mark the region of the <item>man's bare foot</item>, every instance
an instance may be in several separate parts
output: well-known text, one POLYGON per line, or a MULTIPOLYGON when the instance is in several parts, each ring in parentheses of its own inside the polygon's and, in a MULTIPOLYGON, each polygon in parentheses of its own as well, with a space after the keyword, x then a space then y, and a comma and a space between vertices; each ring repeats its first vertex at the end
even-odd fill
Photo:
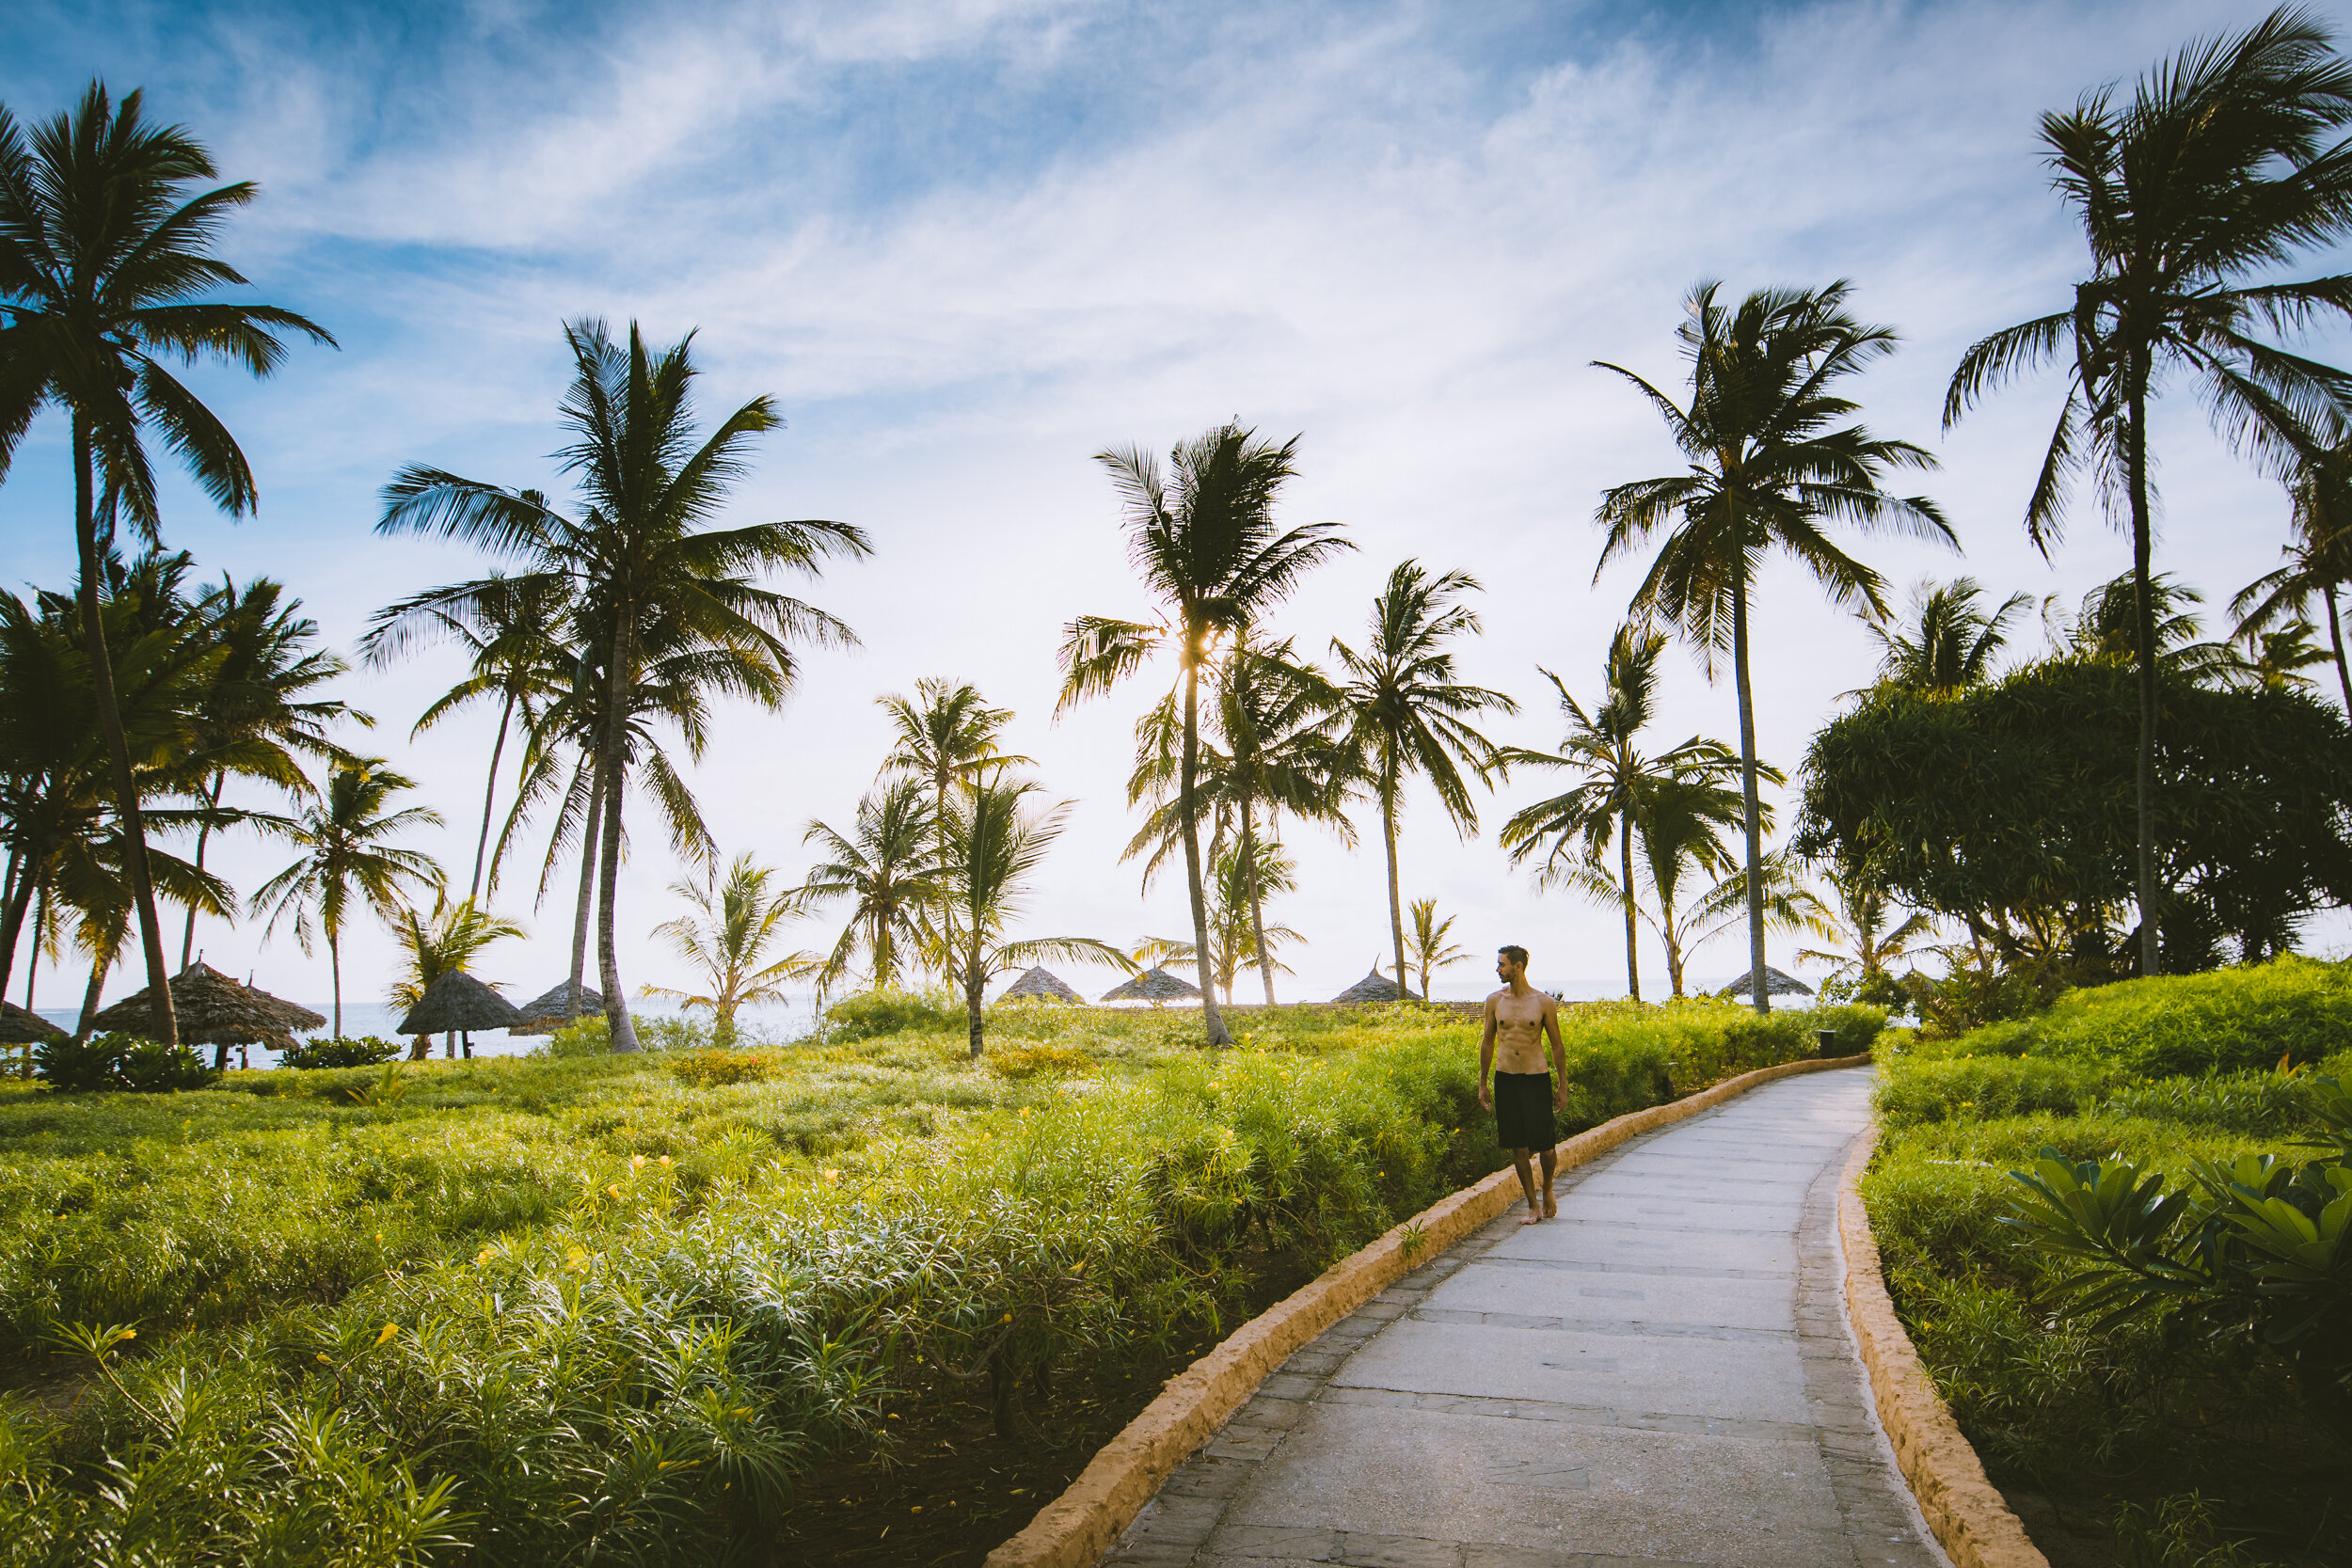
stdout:
POLYGON ((1519 1223, 1523 1227, 1541 1223, 1547 1216, 1543 1207, 1536 1200, 1531 1199, 1528 1202, 1528 1212, 1519 1223))
POLYGON ((1557 1217, 1558 1210, 1556 1198, 1550 1191, 1547 1190, 1543 1196, 1543 1217, 1548 1218, 1557 1217))

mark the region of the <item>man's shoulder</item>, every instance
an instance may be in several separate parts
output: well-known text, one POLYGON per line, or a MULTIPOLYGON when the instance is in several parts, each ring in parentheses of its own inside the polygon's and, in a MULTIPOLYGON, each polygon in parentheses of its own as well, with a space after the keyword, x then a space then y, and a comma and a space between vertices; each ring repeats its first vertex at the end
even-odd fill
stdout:
POLYGON ((1490 1006, 1510 997, 1511 991, 1509 987, 1505 986, 1490 992, 1485 1000, 1486 1004, 1490 1006))

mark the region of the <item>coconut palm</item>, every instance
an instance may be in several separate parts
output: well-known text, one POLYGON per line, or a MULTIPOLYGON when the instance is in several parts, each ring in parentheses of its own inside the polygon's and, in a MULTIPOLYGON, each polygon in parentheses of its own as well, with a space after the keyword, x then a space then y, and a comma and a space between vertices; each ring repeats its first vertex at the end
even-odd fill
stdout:
POLYGON ((772 886, 778 873, 755 864, 749 851, 730 862, 723 884, 714 875, 700 883, 684 879, 672 883, 670 891, 692 904, 698 915, 678 916, 655 927, 653 935, 666 939, 679 957, 700 972, 708 990, 701 993, 648 985, 642 994, 672 998, 684 1007, 705 1007, 713 1014, 713 1039, 721 1047, 735 1043, 735 1016, 741 1007, 782 999, 786 984, 810 978, 821 969, 823 961, 806 953, 769 957, 785 923, 799 913, 792 893, 772 886))
MULTIPOLYGON (((451 902, 443 889, 437 888, 433 908, 422 919, 412 906, 401 909, 392 922, 401 951, 403 968, 388 993, 388 1000, 404 1013, 415 1007, 435 981, 451 973, 470 973, 474 956, 495 942, 528 935, 520 925, 480 909, 471 897, 451 902)), ((412 1059, 421 1059, 429 1053, 430 1036, 420 1034, 412 1049, 412 1059)), ((448 1037, 449 1054, 455 1055, 455 1034, 448 1037)))
POLYGON ((901 956, 922 952, 925 941, 924 911, 943 902, 953 891, 948 876, 951 861, 920 780, 901 779, 861 800, 851 830, 846 834, 820 821, 811 821, 803 837, 832 858, 812 868, 798 894, 808 904, 850 899, 850 915, 839 941, 817 975, 819 990, 829 990, 849 974, 861 948, 872 988, 884 990, 898 986, 901 956))
POLYGON ((1943 585, 1925 578, 1914 588, 1910 629, 1873 624, 1869 628, 1883 649, 1878 676, 1881 683, 1925 694, 1947 694, 1987 683, 1992 677, 1994 660, 2007 644, 2009 623, 2033 605, 2031 595, 2014 592, 1989 614, 1979 607, 1986 591, 1976 578, 1963 575, 1943 585))
MULTIPOLYGON (((997 737, 1013 716, 1011 710, 991 707, 973 685, 931 677, 918 679, 914 700, 894 693, 876 699, 890 717, 894 744, 882 764, 882 771, 922 779, 931 785, 934 820, 939 832, 945 832, 950 788, 958 784, 969 785, 984 776, 1009 767, 1030 765, 1032 759, 1002 752, 997 737)), ((939 935, 947 946, 953 946, 952 911, 943 903, 939 911, 939 935)))
POLYGON ((1800 949, 1799 959, 1831 965, 1833 979, 1851 980, 1852 994, 1867 1000, 1889 990, 1893 977, 1889 967, 1935 934, 1934 922, 1926 914, 1915 911, 1898 920, 1898 911, 1883 889, 1851 871, 1834 869, 1825 877, 1834 895, 1822 934, 1833 946, 1826 949, 1800 949))
POLYGON ((1894 349, 1894 332, 1859 323, 1844 309, 1850 286, 1841 280, 1818 291, 1770 289, 1750 293, 1735 309, 1718 303, 1716 282, 1693 289, 1678 337, 1691 368, 1687 407, 1623 366, 1595 362, 1633 384, 1661 415, 1689 465, 1680 472, 1616 486, 1605 493, 1596 515, 1607 536, 1595 574, 1663 531, 1649 571, 1632 597, 1634 612, 1654 614, 1698 648, 1711 679, 1719 655, 1730 654, 1739 708, 1754 1006, 1767 1012, 1763 856, 1748 647, 1750 601, 1756 574, 1769 554, 1786 550, 1841 605, 1858 606, 1874 619, 1886 613, 1881 577, 1839 548, 1823 530, 1831 521, 1957 543, 1937 508, 1924 497, 1897 497, 1881 487, 1881 476, 1893 467, 1933 467, 1934 458, 1915 444, 1875 437, 1861 423, 1840 424, 1858 409, 1832 388, 1894 349))
POLYGON ((232 436, 162 360, 219 359, 264 378, 283 360, 285 332, 333 346, 324 328, 282 308, 198 297, 247 280, 210 251, 230 214, 259 194, 249 182, 196 191, 218 173, 208 152, 181 128, 150 124, 136 90, 117 103, 94 81, 74 108, 25 131, 0 106, 0 480, 37 412, 54 403, 70 422, 82 630, 117 808, 124 818, 125 877, 138 925, 158 1031, 167 1044, 178 1039, 138 797, 100 621, 100 555, 118 517, 153 545, 159 538, 158 497, 146 436, 157 433, 213 500, 236 518, 255 506, 254 477, 232 436))
POLYGON ((1361 653, 1335 638, 1330 644, 1346 678, 1341 689, 1350 750, 1380 806, 1395 971, 1400 989, 1407 973, 1398 861, 1398 823, 1406 784, 1417 773, 1426 779, 1459 833, 1475 832, 1477 816, 1461 768, 1465 764, 1483 776, 1502 765, 1502 750, 1470 722, 1484 712, 1516 713, 1517 703, 1501 692, 1458 681, 1452 641, 1482 629, 1476 613, 1455 600, 1480 589, 1474 578, 1458 571, 1433 576, 1410 558, 1394 567, 1370 612, 1370 638, 1361 653))
POLYGON ((780 569, 815 575, 829 553, 868 554, 861 530, 818 518, 706 529, 746 467, 750 442, 780 422, 770 398, 754 397, 697 444, 693 421, 691 337, 656 354, 632 323, 626 345, 614 342, 602 321, 580 321, 565 326, 575 370, 560 416, 576 439, 558 455, 577 479, 586 509, 575 521, 532 497, 420 466, 403 469, 386 488, 379 531, 431 531, 466 539, 520 563, 516 578, 563 578, 584 663, 600 670, 607 686, 591 741, 597 814, 597 956, 613 1052, 639 1050, 619 973, 615 916, 624 810, 633 765, 632 726, 650 712, 635 697, 653 655, 675 652, 690 659, 678 676, 699 689, 778 705, 798 677, 797 641, 846 646, 855 638, 836 617, 758 584, 759 577, 780 569))
POLYGON ((2045 553, 2058 541, 2072 482, 2088 467, 2131 526, 2139 701, 2137 872, 2142 974, 2159 973, 2161 911, 2154 838, 2157 666, 2152 581, 2153 497, 2148 438, 2148 402, 2167 374, 2199 391, 2227 440, 2284 478, 2343 439, 2352 406, 2352 375, 2282 349, 2275 341, 2328 315, 2352 316, 2352 276, 2289 281, 2279 275, 2302 253, 2332 245, 2352 229, 2352 166, 2341 135, 2352 122, 2352 66, 2332 50, 2330 33, 2306 11, 2280 9, 2242 33, 2194 42, 2142 78, 2126 103, 2106 88, 2084 94, 2071 112, 2044 114, 2040 130, 2057 190, 2079 214, 2092 263, 2068 308, 1985 337, 1964 354, 1947 390, 1946 427, 2012 376, 2054 359, 2067 367, 2067 391, 2024 518, 2028 536, 2045 553))
POLYGON ((1430 998, 1431 974, 1469 958, 1467 950, 1449 944, 1449 934, 1457 917, 1438 918, 1435 898, 1423 898, 1411 903, 1407 952, 1420 976, 1422 997, 1430 998))
POLYGON ((389 924, 398 924, 404 909, 402 886, 444 888, 440 867, 424 852, 401 847, 391 841, 418 828, 441 826, 444 818, 429 806, 392 807, 393 797, 417 785, 391 768, 384 758, 343 755, 333 762, 324 792, 302 808, 288 832, 301 856, 253 894, 253 912, 268 914, 264 941, 288 915, 304 954, 310 954, 315 934, 324 936, 328 950, 334 998, 332 1030, 342 1038, 340 942, 356 900, 389 924))
POLYGON ((1659 927, 1667 946, 1675 996, 1681 997, 1684 965, 1698 948, 1736 927, 1750 923, 1751 886, 1762 886, 1761 917, 1768 930, 1820 933, 1828 916, 1816 895, 1803 886, 1794 866, 1785 854, 1776 852, 1764 858, 1760 875, 1753 884, 1744 868, 1736 867, 1706 889, 1685 911, 1678 912, 1661 899, 1659 927))
POLYGON ((1613 635, 1605 662, 1603 700, 1589 716, 1556 673, 1542 670, 1556 690, 1567 731, 1557 753, 1511 747, 1502 753, 1502 765, 1572 769, 1584 775, 1581 784, 1517 812, 1502 829, 1501 840, 1518 864, 1542 854, 1539 877, 1619 904, 1624 918, 1629 997, 1641 1000, 1634 865, 1636 828, 1651 791, 1669 782, 1708 780, 1729 775, 1738 757, 1721 743, 1694 736, 1653 758, 1641 752, 1636 738, 1652 718, 1665 636, 1645 626, 1628 622, 1613 635), (1613 841, 1619 863, 1615 879, 1591 877, 1586 870, 1605 863, 1613 841))
POLYGON ((1335 536, 1339 524, 1324 522, 1279 531, 1272 518, 1274 501, 1294 471, 1297 436, 1279 446, 1256 439, 1253 432, 1230 423, 1175 447, 1170 463, 1171 489, 1153 455, 1136 448, 1097 453, 1124 499, 1130 559, 1165 617, 1156 625, 1084 615, 1067 626, 1058 658, 1064 679, 1056 712, 1108 689, 1163 648, 1176 652, 1181 693, 1181 746, 1176 791, 1207 1043, 1216 1047, 1232 1043, 1212 994, 1206 895, 1199 832, 1200 678, 1220 638, 1232 639, 1288 595, 1308 570, 1352 546, 1335 536))
POLYGON ((1009 940, 1006 933, 1019 916, 1028 882, 1062 828, 1069 808, 1065 802, 1037 813, 1025 803, 1038 786, 1024 781, 982 780, 951 804, 945 839, 947 858, 941 879, 955 907, 957 940, 950 974, 964 996, 968 1016, 970 1058, 977 1060, 984 1049, 983 998, 986 986, 998 974, 1049 961, 1107 962, 1130 971, 1134 967, 1120 951, 1095 939, 1069 937, 1009 940))
POLYGON ((2306 621, 2312 598, 2317 595, 2325 609, 2332 656, 2348 714, 2352 714, 2352 666, 2347 666, 2337 592, 2352 578, 2352 444, 2344 444, 2314 460, 2301 461, 2291 483, 2293 540, 2282 549, 2287 563, 2246 587, 2232 602, 2235 636, 2253 648, 2273 626, 2285 620, 2306 621))
MULTIPOLYGON (((2203 640, 2201 622, 2194 608, 2204 601, 2201 592, 2167 574, 2153 574, 2145 586, 2155 669, 2204 685, 2261 684, 2250 662, 2230 642, 2203 640)), ((2142 597, 2131 574, 2123 574, 2087 593, 2065 638, 2069 651, 2078 657, 2120 664, 2137 663, 2142 597)))

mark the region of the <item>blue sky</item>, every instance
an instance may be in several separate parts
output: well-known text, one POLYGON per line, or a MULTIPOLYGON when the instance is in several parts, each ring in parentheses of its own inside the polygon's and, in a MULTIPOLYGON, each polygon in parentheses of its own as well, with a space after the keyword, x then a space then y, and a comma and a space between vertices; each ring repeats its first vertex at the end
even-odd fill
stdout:
MULTIPOLYGON (((1488 632, 1466 663, 1528 705, 1498 731, 1525 745, 1555 739, 1537 665, 1589 693, 1635 574, 1593 575, 1598 490, 1675 466, 1657 422, 1594 358, 1670 378, 1679 300, 1690 284, 1856 281, 1859 310, 1900 328, 1906 347, 1860 387, 1871 422, 1942 457, 1927 485, 1955 519, 1968 554, 1856 541, 1896 584, 1955 571, 2071 601, 2127 561, 2088 498, 2054 562, 2034 556, 2016 522, 2054 407, 2055 383, 2029 383, 1940 436, 1942 384, 1969 341, 2064 301, 2081 247, 2036 158, 2034 117, 2262 8, 2241 4, 1657 6, 1330 4, 1134 6, 960 0, 931 5, 17 6, 0 65, 0 99, 21 117, 55 113, 94 74, 148 95, 264 191, 225 245, 265 297, 328 325, 342 351, 301 349, 269 384, 198 372, 258 469, 262 515, 233 528, 181 485, 166 531, 208 570, 281 577, 345 646, 378 604, 477 568, 465 551, 373 536, 376 488, 411 460, 512 484, 551 483, 563 320, 599 314, 666 340, 698 329, 709 411, 769 392, 787 416, 740 494, 743 516, 838 516, 869 529, 880 551, 804 590, 860 631, 860 651, 813 656, 788 710, 728 722, 697 775, 721 842, 798 873, 807 818, 846 821, 885 743, 873 698, 936 673, 968 677, 1020 715, 1011 739, 1076 812, 1034 901, 1032 929, 1126 939, 1184 924, 1177 885, 1136 894, 1121 782, 1142 687, 1050 723, 1057 628, 1073 613, 1138 614, 1096 450, 1168 443, 1230 417, 1305 441, 1290 516, 1343 521, 1361 550, 1311 583, 1279 623, 1308 645, 1357 633, 1378 580, 1404 555, 1478 575, 1488 632)), ((1406 889, 1438 897, 1474 954, 1518 940, 1555 981, 1622 975, 1610 913, 1532 890, 1491 846, 1491 828, 1539 786, 1528 778, 1482 801, 1486 842, 1460 845, 1424 799, 1407 813, 1406 889)), ((2177 398, 2160 415, 2165 563, 2219 600, 2276 562, 2284 502, 2177 398)), ((1873 663, 1867 635, 1785 569, 1766 581, 1756 650, 1761 750, 1784 766, 1873 663)), ((1385 944, 1379 854, 1301 833, 1295 995, 1328 995, 1385 944)), ((435 850, 463 870, 493 716, 406 738, 407 723, 456 666, 431 657, 349 684, 453 826, 435 850)), ((61 431, 40 427, 0 493, 0 578, 60 583, 71 558, 61 431)), ((533 992, 562 973, 566 921, 516 877, 501 902, 536 938, 495 953, 486 972, 533 992)), ((212 960, 294 996, 325 995, 325 961, 215 924, 201 939, 212 960)), ((1735 733, 1731 689, 1677 657, 1659 738, 1735 733)), ((647 833, 627 873, 623 919, 636 937, 673 912, 673 866, 647 833)), ((368 933, 346 969, 356 994, 381 990, 389 941, 368 933)), ((224 864, 248 889, 281 857, 241 844, 224 864)), ((641 942, 628 978, 678 977, 641 942)), ((1730 941, 1695 963, 1702 975, 1742 966, 1730 941)))

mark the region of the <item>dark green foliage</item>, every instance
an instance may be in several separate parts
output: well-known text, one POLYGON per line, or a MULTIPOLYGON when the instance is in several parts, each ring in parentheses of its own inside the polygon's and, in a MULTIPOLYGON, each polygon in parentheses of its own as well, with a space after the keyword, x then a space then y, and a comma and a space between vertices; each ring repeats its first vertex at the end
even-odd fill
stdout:
POLYGON ((832 1043, 844 1044, 911 1031, 932 1031, 964 1025, 964 1014, 952 998, 895 990, 882 990, 856 993, 832 1005, 825 1012, 824 1038, 832 1043))
POLYGON ((1980 1055, 1946 1060, 1924 1060, 1883 1078, 1874 1098, 1881 1124, 1890 1131, 1950 1119, 1988 1120, 1998 1117, 2052 1113, 2067 1117, 2094 1105, 2114 1073, 2097 1064, 2044 1059, 2017 1060, 1996 1055, 1980 1055))
POLYGON ((1861 1001, 1851 1003, 1818 1006, 1810 1008, 1774 1015, 1790 1019, 1810 1037, 1822 1031, 1833 1031, 1836 1038, 1819 1053, 1836 1056, 1858 1055, 1870 1050, 1885 1029, 1888 1014, 1886 1007, 1861 1001))
POLYGON ((405 1053, 405 1046, 373 1036, 361 1037, 317 1038, 297 1042, 293 1049, 280 1054, 279 1065, 285 1068, 308 1070, 376 1065, 394 1061, 405 1053))
POLYGON ((47 1039, 34 1046, 35 1074, 57 1092, 124 1091, 151 1093, 201 1088, 211 1085, 221 1075, 186 1046, 167 1046, 120 1034, 107 1034, 85 1042, 69 1039, 47 1039))

